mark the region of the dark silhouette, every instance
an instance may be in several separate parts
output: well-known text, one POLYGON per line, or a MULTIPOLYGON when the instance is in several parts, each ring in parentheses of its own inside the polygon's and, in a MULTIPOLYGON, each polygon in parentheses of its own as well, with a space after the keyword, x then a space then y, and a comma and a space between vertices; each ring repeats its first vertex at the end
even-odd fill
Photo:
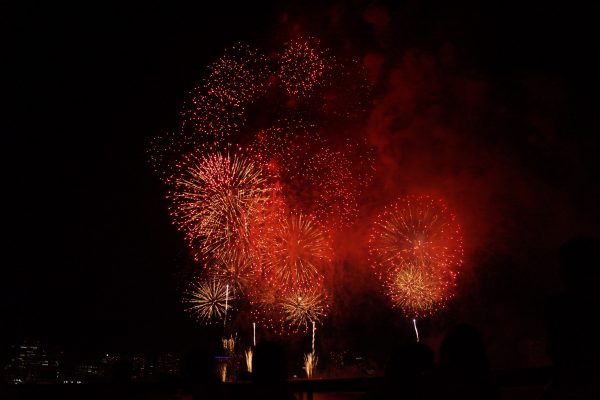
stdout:
POLYGON ((598 315, 600 303, 600 258, 598 254, 600 243, 597 239, 585 237, 577 237, 569 240, 561 246, 559 254, 559 274, 564 288, 562 292, 551 297, 547 302, 545 314, 547 337, 547 352, 556 367, 556 374, 545 395, 545 399, 572 398, 600 398, 600 373, 599 369, 600 353, 599 331, 594 317, 598 315))
POLYGON ((184 360, 183 377, 183 386, 185 391, 192 394, 193 399, 210 399, 212 398, 227 399, 226 393, 220 380, 217 373, 217 364, 214 357, 209 351, 201 350, 195 350, 188 353, 184 360))
POLYGON ((492 380, 488 361, 482 336, 476 328, 467 324, 461 324, 456 326, 447 333, 442 343, 440 351, 439 387, 441 391, 440 398, 451 399, 494 399, 500 397, 492 380))
POLYGON ((119 384, 119 385, 132 383, 131 382, 134 373, 133 364, 128 360, 123 359, 117 361, 112 365, 111 372, 111 377, 112 383, 119 384))
POLYGON ((433 352, 428 346, 422 343, 412 343, 401 346, 393 352, 386 366, 384 380, 382 387, 372 393, 367 394, 364 398, 365 400, 386 399, 394 399, 398 398, 407 399, 427 399, 432 398, 431 374, 433 363, 433 352))
MULTIPOLYGON (((274 342, 265 341, 258 344, 254 350, 252 368, 252 383, 249 395, 249 398, 264 399, 273 399, 282 400, 295 399, 295 397, 288 387, 287 382, 288 374, 285 353, 282 346, 274 342)), ((248 396, 243 397, 248 399, 248 396)))

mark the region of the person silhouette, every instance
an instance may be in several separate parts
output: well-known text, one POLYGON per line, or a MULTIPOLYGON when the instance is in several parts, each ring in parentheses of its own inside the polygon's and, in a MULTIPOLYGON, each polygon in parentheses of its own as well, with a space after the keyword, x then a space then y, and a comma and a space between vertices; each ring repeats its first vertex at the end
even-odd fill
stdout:
POLYGON ((275 342, 267 341, 259 342, 254 351, 252 365, 252 381, 250 398, 263 399, 291 400, 296 398, 287 385, 288 374, 285 353, 282 346, 275 342))
POLYGON ((213 355, 206 349, 196 349, 189 352, 184 359, 183 367, 183 388, 187 393, 191 393, 193 399, 203 399, 212 398, 227 399, 228 397, 218 376, 217 371, 217 364, 213 355))
POLYGON ((555 367, 555 375, 544 396, 545 399, 571 398, 600 398, 600 371, 599 367, 600 347, 598 340, 599 331, 596 323, 590 319, 598 313, 600 302, 600 258, 598 254, 600 250, 600 241, 590 237, 574 237, 562 244, 559 251, 559 276, 564 290, 550 297, 546 304, 545 314, 547 353, 555 367))
POLYGON ((498 394, 491 378, 490 370, 485 347, 481 333, 473 326, 466 324, 459 324, 448 332, 442 342, 440 350, 440 363, 439 376, 441 383, 442 398, 453 399, 491 399, 498 398, 498 394))
POLYGON ((392 354, 385 368, 383 385, 375 391, 367 394, 362 399, 367 400, 394 399, 398 398, 407 399, 425 399, 432 398, 431 375, 433 364, 433 351, 426 345, 419 342, 399 346, 392 354))

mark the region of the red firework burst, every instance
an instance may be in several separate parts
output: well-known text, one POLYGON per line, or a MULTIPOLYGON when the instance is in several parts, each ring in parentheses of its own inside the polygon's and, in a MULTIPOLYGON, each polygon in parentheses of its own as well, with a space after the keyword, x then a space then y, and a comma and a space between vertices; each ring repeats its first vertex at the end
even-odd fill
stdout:
POLYGON ((280 65, 279 76, 289 94, 295 96, 303 96, 309 94, 321 79, 326 69, 326 62, 324 54, 321 52, 307 40, 299 39, 290 42, 280 57, 280 65))
POLYGON ((371 264, 393 301, 409 314, 428 313, 441 306, 451 295, 450 289, 454 286, 458 268, 462 265, 462 237, 460 228, 455 217, 441 200, 426 196, 408 196, 387 207, 375 222, 370 239, 371 264))

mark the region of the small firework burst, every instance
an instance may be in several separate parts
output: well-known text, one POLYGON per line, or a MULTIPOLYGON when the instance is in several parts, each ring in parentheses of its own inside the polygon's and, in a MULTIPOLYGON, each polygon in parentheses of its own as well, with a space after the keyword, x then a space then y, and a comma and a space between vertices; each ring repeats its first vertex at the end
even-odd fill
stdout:
POLYGON ((285 296, 281 299, 280 304, 284 314, 285 321, 294 329, 306 331, 313 323, 319 322, 326 314, 328 306, 327 297, 323 290, 319 289, 310 289, 291 293, 285 296))
POLYGON ((403 266, 390 274, 388 285, 388 293, 395 307, 400 307, 407 315, 415 317, 431 313, 437 308, 439 304, 444 302, 450 294, 446 285, 453 285, 454 281, 453 277, 446 277, 446 279, 442 276, 443 272, 427 266, 419 262, 415 262, 403 266))
POLYGON ((231 302, 233 299, 231 295, 228 291, 227 285, 216 279, 210 279, 203 281, 193 281, 189 289, 185 293, 184 302, 186 305, 186 310, 201 322, 209 323, 226 318, 227 310, 231 308, 231 302))
POLYGON ((270 286, 268 282, 262 282, 252 293, 249 298, 252 305, 252 315, 255 320, 260 321, 260 325, 270 331, 282 334, 289 334, 308 331, 312 324, 319 324, 327 314, 329 307, 329 299, 324 289, 318 286, 310 289, 286 292, 270 286))
POLYGON ((320 51, 307 40, 297 39, 289 43, 283 52, 280 57, 280 67, 279 76, 289 94, 295 96, 303 96, 309 94, 321 79, 326 68, 326 60, 324 54, 320 51))
POLYGON ((231 104, 242 105, 251 101, 258 95, 264 91, 268 81, 268 70, 266 57, 257 50, 247 45, 239 44, 224 52, 226 53, 209 66, 210 73, 205 83, 206 92, 209 96, 213 96, 220 100, 231 104))

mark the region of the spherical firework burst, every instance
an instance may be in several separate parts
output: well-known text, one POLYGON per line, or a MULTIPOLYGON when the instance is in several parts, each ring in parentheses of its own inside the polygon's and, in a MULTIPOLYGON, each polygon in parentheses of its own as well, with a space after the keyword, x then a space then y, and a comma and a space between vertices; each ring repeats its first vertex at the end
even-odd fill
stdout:
POLYGON ((266 57, 257 50, 245 45, 239 44, 230 49, 209 67, 210 73, 205 82, 207 94, 215 97, 222 101, 240 106, 251 101, 257 96, 264 91, 268 81, 269 76, 266 57))
POLYGON ((320 282, 322 278, 321 271, 325 264, 331 261, 331 246, 327 232, 310 217, 300 214, 286 216, 282 218, 273 233, 274 237, 265 237, 261 245, 261 251, 263 255, 264 268, 272 284, 286 290, 310 287, 320 282))
POLYGON ((370 249, 374 266, 381 276, 405 262, 411 262, 415 260, 442 268, 454 268, 462 264, 462 239, 460 229, 455 217, 442 201, 428 196, 409 196, 401 199, 386 209, 376 220, 370 239, 370 249))
POLYGON ((184 302, 187 306, 186 310, 203 323, 208 323, 225 318, 228 309, 231 309, 231 302, 233 298, 226 284, 217 279, 210 279, 203 281, 193 281, 189 289, 185 293, 184 302))
POLYGON ((241 260, 250 254, 249 226, 256 208, 262 203, 268 200, 271 190, 268 177, 259 166, 237 155, 223 155, 218 153, 199 158, 194 156, 188 156, 180 166, 181 173, 173 180, 173 189, 169 196, 173 204, 172 214, 179 229, 185 232, 187 241, 196 259, 202 257, 221 260, 227 263, 233 260, 241 260))
POLYGON ((392 301, 393 305, 400 308, 408 315, 414 317, 425 315, 433 312, 446 301, 450 295, 449 288, 454 285, 455 276, 452 272, 439 270, 423 263, 419 261, 414 261, 406 263, 389 274, 386 284, 387 288, 387 292, 392 301))
POLYGON ((445 301, 451 297, 450 289, 455 286, 456 270, 462 265, 462 241, 460 228, 455 218, 442 201, 428 196, 407 196, 386 209, 376 220, 370 239, 371 264, 384 285, 388 294, 395 305, 401 307, 407 314, 416 315, 430 313, 443 305, 445 301))
POLYGON ((305 330, 309 328, 313 322, 318 323, 326 314, 328 306, 327 297, 323 290, 318 288, 312 288, 314 289, 296 291, 282 297, 280 304, 284 314, 285 321, 290 325, 292 329, 299 330, 305 330))
POLYGON ((283 291, 272 286, 268 282, 264 281, 256 286, 249 298, 253 307, 252 312, 253 319, 259 321, 259 325, 271 331, 283 334, 306 332, 313 323, 319 324, 327 314, 329 307, 329 299, 325 290, 319 284, 309 289, 302 289, 290 291, 283 291))
POLYGON ((298 39, 290 42, 280 57, 280 66, 279 77, 284 84, 288 93, 294 96, 302 96, 308 94, 320 80, 326 68, 326 62, 323 54, 319 51, 307 40, 298 39))

